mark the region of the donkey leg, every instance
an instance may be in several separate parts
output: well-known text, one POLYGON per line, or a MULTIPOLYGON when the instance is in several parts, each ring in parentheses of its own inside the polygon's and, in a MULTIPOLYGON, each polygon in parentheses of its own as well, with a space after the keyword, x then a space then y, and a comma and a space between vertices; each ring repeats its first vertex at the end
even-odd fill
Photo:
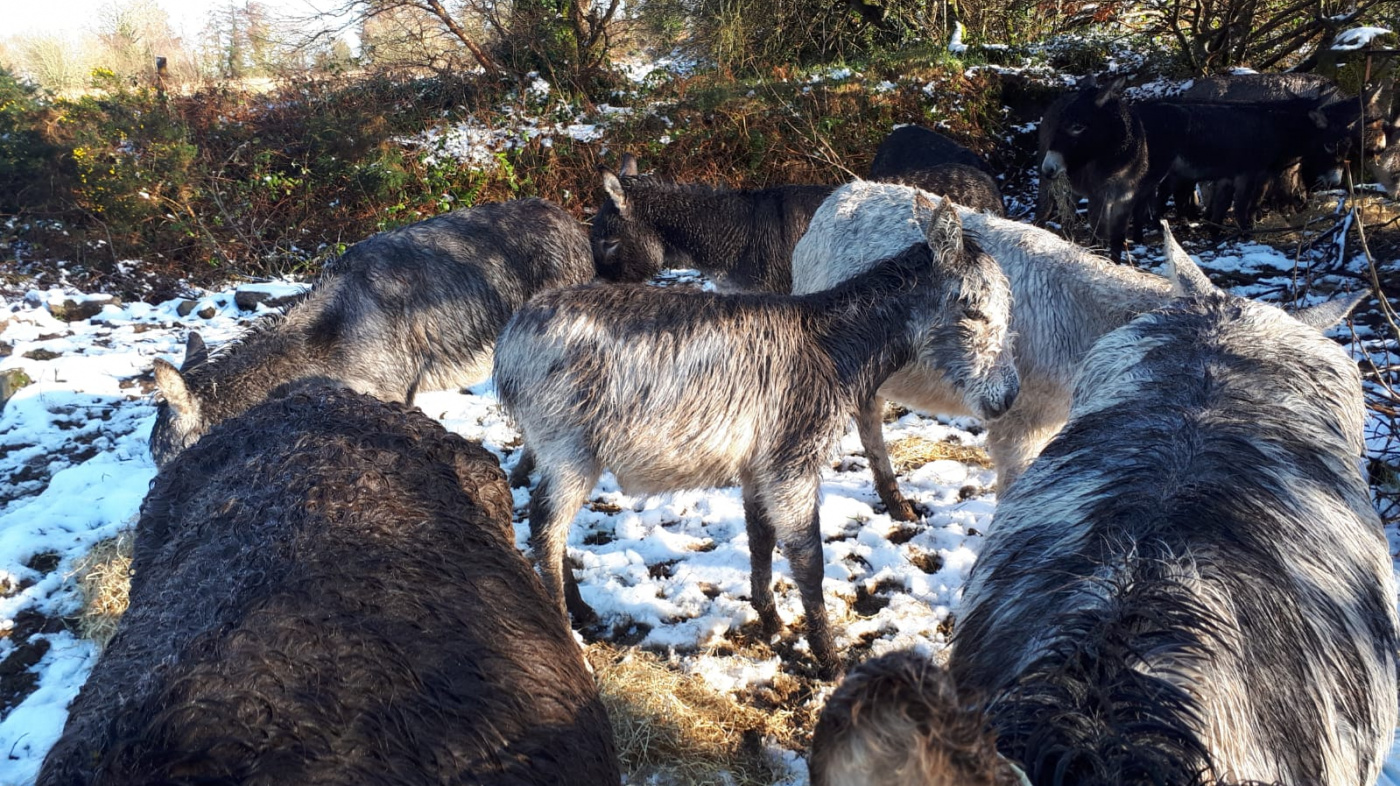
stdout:
POLYGON ((757 486, 746 477, 742 486, 746 528, 748 534, 751 559, 751 603, 759 617, 764 636, 771 637, 779 632, 782 626, 776 611, 776 606, 772 590, 772 562, 776 539, 776 531, 765 506, 758 497, 757 486))
POLYGON ((877 493, 893 519, 901 521, 913 521, 916 517, 913 506, 901 495, 883 437, 882 414, 885 400, 875 395, 863 403, 856 415, 858 433, 873 475, 877 493))
POLYGON ((528 445, 523 445, 519 452, 519 457, 509 476, 509 483, 512 488, 528 487, 529 483, 529 476, 535 467, 535 460, 533 452, 529 449, 528 445))
POLYGON ((765 500, 774 506, 769 513, 777 524, 784 549, 789 559, 801 598, 807 625, 807 639, 822 679, 837 679, 842 671, 824 601, 822 588, 825 564, 821 540, 818 499, 819 471, 815 467, 801 479, 787 481, 765 500))
POLYGON ((557 603, 566 620, 571 612, 578 623, 586 623, 596 618, 596 614, 583 602, 571 570, 566 565, 568 533, 573 520, 596 482, 600 473, 595 469, 547 466, 531 497, 530 510, 530 545, 546 590, 557 603))

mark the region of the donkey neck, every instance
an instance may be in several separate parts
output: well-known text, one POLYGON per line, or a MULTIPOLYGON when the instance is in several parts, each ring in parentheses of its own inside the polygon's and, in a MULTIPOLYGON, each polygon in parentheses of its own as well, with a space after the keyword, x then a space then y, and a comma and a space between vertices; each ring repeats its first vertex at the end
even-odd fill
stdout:
POLYGON ((917 304, 928 297, 917 294, 917 289, 940 286, 926 269, 921 272, 888 260, 871 271, 850 280, 834 289, 805 296, 803 300, 816 319, 818 341, 830 358, 842 390, 853 392, 857 403, 874 394, 889 376, 915 359, 915 333, 913 326, 917 304), (916 291, 911 291, 910 281, 918 279, 916 291))
POLYGON ((237 415, 263 400, 271 390, 284 383, 305 377, 335 374, 322 353, 314 352, 306 344, 304 332, 292 326, 290 316, 256 324, 248 333, 216 351, 206 363, 191 370, 187 376, 209 413, 222 419, 237 415))

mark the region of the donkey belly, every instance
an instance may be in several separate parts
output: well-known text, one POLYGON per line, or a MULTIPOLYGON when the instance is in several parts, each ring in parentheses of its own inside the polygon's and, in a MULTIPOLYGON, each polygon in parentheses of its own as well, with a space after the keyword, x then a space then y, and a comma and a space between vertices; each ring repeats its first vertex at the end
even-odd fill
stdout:
POLYGON ((939 371, 921 363, 913 363, 891 375, 879 389, 880 396, 910 408, 933 414, 958 415, 972 415, 972 412, 939 371))
POLYGON ((494 352, 494 347, 489 345, 474 352, 470 352, 447 360, 430 361, 420 385, 422 390, 439 390, 458 389, 483 382, 491 376, 494 352))
POLYGON ((691 489, 722 487, 736 484, 743 469, 750 463, 758 437, 756 423, 740 421, 717 425, 710 428, 695 428, 689 423, 666 424, 651 428, 623 425, 617 434, 598 434, 598 458, 602 467, 612 471, 624 492, 631 494, 652 494, 691 489))

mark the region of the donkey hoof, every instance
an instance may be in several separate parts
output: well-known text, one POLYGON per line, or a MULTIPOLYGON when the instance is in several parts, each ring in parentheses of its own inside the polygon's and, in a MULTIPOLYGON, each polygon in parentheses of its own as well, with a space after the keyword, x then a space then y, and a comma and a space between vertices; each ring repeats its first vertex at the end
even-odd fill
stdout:
POLYGON ((904 522, 912 522, 917 520, 918 516, 912 504, 907 500, 901 497, 894 500, 892 504, 888 503, 886 504, 890 517, 894 520, 904 522))
POLYGON ((759 623, 761 632, 766 639, 770 639, 780 633, 783 627, 775 607, 757 609, 759 617, 759 623))
POLYGON ((824 681, 831 682, 839 682, 844 678, 845 672, 844 665, 838 658, 834 658, 819 660, 817 674, 818 678, 824 681))

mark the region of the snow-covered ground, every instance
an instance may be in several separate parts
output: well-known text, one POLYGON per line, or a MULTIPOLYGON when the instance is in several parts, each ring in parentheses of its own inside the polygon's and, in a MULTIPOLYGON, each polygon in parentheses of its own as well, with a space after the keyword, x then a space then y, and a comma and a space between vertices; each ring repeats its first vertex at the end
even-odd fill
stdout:
MULTIPOLYGON (((89 320, 63 322, 52 313, 72 292, 46 291, 0 301, 0 340, 9 349, 0 370, 22 369, 32 382, 18 391, 0 414, 0 622, 0 661, 24 646, 36 663, 18 675, 0 674, 8 688, 0 693, 0 784, 28 784, 63 726, 67 704, 79 690, 97 654, 95 647, 60 624, 34 622, 72 615, 80 603, 71 576, 75 562, 92 544, 132 525, 155 468, 145 446, 155 411, 147 380, 154 357, 179 361, 186 332, 197 329, 212 345, 231 338, 254 313, 238 311, 231 291, 208 293, 196 303, 109 305, 89 320), (32 690, 16 690, 16 685, 32 676, 32 690), (12 691, 22 702, 5 707, 12 691)), ((651 498, 629 497, 606 475, 570 531, 570 555, 580 563, 582 593, 602 617, 604 637, 670 654, 679 667, 703 677, 714 689, 742 694, 771 681, 783 665, 779 655, 761 648, 732 646, 741 625, 757 619, 748 603, 748 548, 739 493, 734 487, 651 498)), ((852 430, 825 472, 821 515, 827 565, 825 588, 840 647, 865 649, 872 655, 909 645, 935 654, 944 650, 948 624, 995 508, 991 470, 950 460, 934 461, 901 474, 901 487, 922 513, 916 524, 893 522, 879 505, 858 440, 852 430)), ((470 391, 422 393, 417 405, 448 428, 483 444, 510 464, 519 435, 500 411, 489 382, 470 391)), ((1204 264, 1243 294, 1273 299, 1286 291, 1294 271, 1292 259, 1266 245, 1234 243, 1203 255, 1204 264)), ((885 428, 892 446, 912 437, 975 446, 983 441, 976 422, 904 414, 885 428)), ((781 552, 775 564, 780 612, 788 620, 801 614, 800 603, 781 552)), ((516 491, 518 544, 525 545, 527 492, 516 491)), ((1362 334, 1351 344, 1357 353, 1395 352, 1362 334)), ((1161 264, 1157 248, 1138 248, 1138 264, 1161 264)), ((788 754, 794 784, 806 783, 805 766, 788 754)))

